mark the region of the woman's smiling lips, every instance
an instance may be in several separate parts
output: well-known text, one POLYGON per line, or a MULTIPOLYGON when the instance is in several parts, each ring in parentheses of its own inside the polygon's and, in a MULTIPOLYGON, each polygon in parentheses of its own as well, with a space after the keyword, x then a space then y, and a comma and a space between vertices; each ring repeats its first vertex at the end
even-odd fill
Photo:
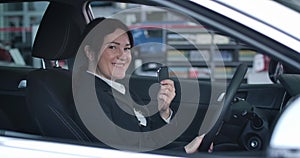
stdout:
POLYGON ((112 65, 119 68, 123 68, 125 65, 125 63, 112 63, 112 65))

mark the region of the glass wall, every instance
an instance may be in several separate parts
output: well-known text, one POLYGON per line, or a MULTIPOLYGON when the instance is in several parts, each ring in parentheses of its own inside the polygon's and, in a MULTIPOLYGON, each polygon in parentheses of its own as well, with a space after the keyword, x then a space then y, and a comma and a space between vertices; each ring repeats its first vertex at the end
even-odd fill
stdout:
POLYGON ((25 2, 23 3, 12 3, 0 4, 0 49, 1 53, 0 59, 1 65, 6 65, 6 64, 10 65, 19 66, 25 65, 26 66, 31 66, 35 64, 31 56, 31 49, 37 28, 46 9, 49 2, 25 2))

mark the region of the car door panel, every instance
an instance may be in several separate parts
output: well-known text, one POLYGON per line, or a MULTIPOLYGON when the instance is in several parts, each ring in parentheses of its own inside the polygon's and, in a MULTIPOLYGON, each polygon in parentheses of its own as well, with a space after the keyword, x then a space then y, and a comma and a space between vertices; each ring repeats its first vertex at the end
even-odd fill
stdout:
POLYGON ((247 102, 255 107, 260 108, 278 110, 281 108, 285 92, 284 88, 281 85, 277 84, 261 84, 253 85, 249 84, 245 84, 243 85, 242 85, 237 95, 241 98, 245 99, 247 102))
POLYGON ((7 117, 9 121, 10 121, 12 125, 12 129, 5 129, 8 130, 12 130, 29 133, 39 133, 35 124, 34 124, 26 103, 25 91, 26 87, 26 77, 29 72, 33 70, 32 68, 27 68, 5 67, 0 67, 0 72, 3 76, 0 80, 0 99, 1 101, 0 108, 7 117))

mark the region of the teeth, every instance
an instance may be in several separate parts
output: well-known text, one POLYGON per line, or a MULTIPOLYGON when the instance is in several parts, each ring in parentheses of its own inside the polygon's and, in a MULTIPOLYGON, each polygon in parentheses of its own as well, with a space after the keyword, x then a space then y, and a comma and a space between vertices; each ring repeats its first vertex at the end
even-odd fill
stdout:
POLYGON ((124 66, 126 64, 120 63, 115 63, 112 65, 117 66, 124 66))

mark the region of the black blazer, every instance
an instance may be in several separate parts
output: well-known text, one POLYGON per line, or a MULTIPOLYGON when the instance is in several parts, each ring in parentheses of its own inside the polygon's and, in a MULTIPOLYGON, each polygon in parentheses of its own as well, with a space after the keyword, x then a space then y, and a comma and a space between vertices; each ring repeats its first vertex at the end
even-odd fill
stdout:
MULTIPOLYGON (((126 91, 126 95, 121 94, 114 89, 110 87, 107 83, 95 76, 86 72, 81 72, 73 78, 74 87, 73 85, 74 98, 77 110, 80 114, 79 121, 83 122, 83 123, 89 131, 97 140, 115 148, 130 150, 146 151, 160 148, 161 142, 169 140, 164 140, 164 136, 157 132, 153 135, 149 134, 149 131, 152 131, 167 124, 160 116, 158 112, 152 116, 146 118, 147 122, 147 126, 141 126, 133 111, 134 105, 129 98, 130 96, 128 91, 126 91)), ((140 108, 145 114, 148 109, 140 108)), ((131 94, 133 97, 138 98, 136 94, 131 94)))
MULTIPOLYGON (((115 124, 127 130, 138 132, 142 132, 149 131, 159 128, 167 123, 162 119, 158 113, 150 117, 146 117, 147 122, 147 126, 140 125, 138 120, 134 114, 133 108, 138 109, 143 113, 147 113, 147 109, 143 108, 142 105, 137 104, 130 98, 133 97, 140 103, 142 102, 136 94, 130 93, 129 92, 127 87, 125 95, 124 95, 112 88, 107 83, 100 79, 96 77, 95 80, 96 91, 97 95, 100 105, 103 109, 108 118, 112 120, 115 124)), ((152 106, 157 106, 156 104, 152 106)))

